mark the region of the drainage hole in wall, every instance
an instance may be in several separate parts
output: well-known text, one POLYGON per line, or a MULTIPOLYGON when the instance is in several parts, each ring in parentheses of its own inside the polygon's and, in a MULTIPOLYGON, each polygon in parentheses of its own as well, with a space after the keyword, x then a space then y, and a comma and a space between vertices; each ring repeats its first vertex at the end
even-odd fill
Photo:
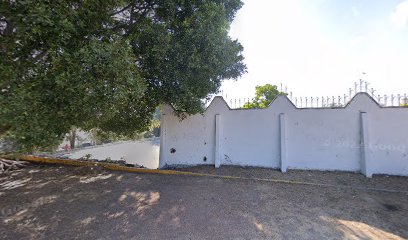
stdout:
POLYGON ((207 161, 207 157, 205 156, 204 155, 203 161, 206 162, 207 161))
POLYGON ((175 153, 176 151, 176 149, 175 148, 171 148, 170 151, 170 153, 175 153))

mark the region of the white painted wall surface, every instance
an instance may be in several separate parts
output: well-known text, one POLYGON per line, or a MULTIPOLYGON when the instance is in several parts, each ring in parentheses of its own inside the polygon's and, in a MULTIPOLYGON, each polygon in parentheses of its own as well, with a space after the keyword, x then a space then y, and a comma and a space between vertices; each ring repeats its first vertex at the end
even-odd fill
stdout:
POLYGON ((403 126, 408 123, 408 110, 404 111, 397 108, 390 108, 388 109, 381 109, 374 117, 370 119, 370 143, 369 147, 371 155, 371 165, 374 173, 380 173, 394 175, 408 175, 408 126, 403 126))
POLYGON ((165 164, 170 165, 189 165, 210 164, 214 164, 215 138, 215 114, 207 112, 205 115, 197 115, 189 117, 181 122, 176 116, 172 115, 172 111, 166 111, 165 115, 162 117, 162 121, 164 121, 165 129, 162 137, 164 138, 165 146, 162 153, 165 157, 165 164), (174 152, 172 154, 171 152, 173 148, 174 152))
POLYGON ((143 165, 145 167, 153 169, 157 169, 159 166, 159 155, 160 139, 156 138, 137 141, 127 141, 102 145, 94 147, 80 149, 76 149, 72 151, 62 155, 75 159, 81 158, 90 153, 92 159, 105 160, 106 158, 110 158, 113 160, 120 160, 121 158, 127 162, 127 163, 143 165))
POLYGON ((294 169, 340 170, 357 171, 360 169, 360 149, 355 147, 359 142, 359 114, 345 109, 305 109, 303 110, 295 111, 286 114, 287 128, 286 132, 288 140, 287 149, 288 167, 294 169))
POLYGON ((171 165, 194 165, 207 164, 214 165, 216 149, 215 142, 216 135, 215 116, 219 113, 218 135, 219 139, 218 150, 221 165, 255 166, 273 168, 287 167, 291 169, 339 170, 348 171, 362 171, 368 176, 376 174, 408 175, 408 129, 406 125, 408 118, 408 108, 381 108, 368 94, 360 93, 355 96, 345 108, 319 108, 299 109, 294 106, 286 96, 280 96, 266 109, 230 109, 221 97, 216 97, 207 109, 203 115, 190 116, 181 121, 173 115, 172 107, 165 106, 161 124, 165 127, 162 133, 162 143, 160 155, 160 166, 171 165), (362 151, 362 113, 366 113, 366 148, 366 152, 362 151), (285 128, 284 139, 281 139, 280 114, 285 115, 281 119, 285 128), (282 143, 286 151, 284 157, 280 156, 282 143), (174 153, 169 152, 173 147, 174 153))

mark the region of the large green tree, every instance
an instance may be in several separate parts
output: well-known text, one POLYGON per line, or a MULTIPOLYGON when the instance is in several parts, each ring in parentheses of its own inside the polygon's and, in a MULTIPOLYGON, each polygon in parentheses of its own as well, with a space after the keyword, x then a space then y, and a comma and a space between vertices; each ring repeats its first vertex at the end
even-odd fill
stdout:
POLYGON ((266 84, 262 86, 256 86, 255 90, 256 90, 255 96, 252 100, 252 102, 245 103, 243 107, 244 108, 267 108, 277 96, 282 94, 285 95, 287 94, 279 91, 276 85, 266 84))
POLYGON ((41 149, 57 144, 73 126, 86 130, 97 128, 103 131, 129 136, 147 129, 158 104, 172 104, 179 116, 200 112, 203 108, 201 99, 217 91, 223 79, 237 79, 246 69, 243 63, 242 46, 228 36, 229 25, 242 5, 241 0, 120 0, 62 0, 58 1, 44 0, 2 0, 0 7, 0 136, 11 139, 23 150, 41 149))

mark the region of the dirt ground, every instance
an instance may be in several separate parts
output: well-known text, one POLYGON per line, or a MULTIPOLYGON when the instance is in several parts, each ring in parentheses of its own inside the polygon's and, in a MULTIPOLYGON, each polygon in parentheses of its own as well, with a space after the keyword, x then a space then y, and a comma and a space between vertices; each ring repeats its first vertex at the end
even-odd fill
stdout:
POLYGON ((234 179, 177 175, 162 175, 116 172, 80 167, 34 165, 24 169, 0 175, 0 239, 323 239, 408 239, 408 178, 380 176, 368 179, 359 174, 351 173, 304 171, 293 171, 283 174, 276 170, 266 169, 227 167, 216 169, 212 167, 188 168, 189 171, 245 177, 246 179, 234 179), (247 179, 260 178, 296 181, 296 183, 286 183, 247 179), (315 183, 322 185, 306 185, 298 182, 315 183))

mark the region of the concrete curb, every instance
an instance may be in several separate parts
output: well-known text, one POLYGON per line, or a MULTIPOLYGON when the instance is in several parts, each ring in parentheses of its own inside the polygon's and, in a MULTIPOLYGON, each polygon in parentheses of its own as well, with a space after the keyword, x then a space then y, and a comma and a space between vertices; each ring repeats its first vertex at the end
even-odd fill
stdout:
POLYGON ((183 171, 170 170, 150 169, 130 167, 114 164, 109 163, 93 162, 69 159, 61 159, 53 158, 39 157, 28 155, 20 155, 15 157, 7 156, 2 156, 3 158, 8 159, 13 159, 13 158, 28 162, 46 164, 64 165, 75 166, 100 166, 104 168, 109 170, 130 172, 137 173, 145 173, 167 175, 182 175, 204 177, 220 178, 224 179, 239 180, 247 180, 268 182, 275 183, 297 185, 311 186, 320 187, 327 187, 345 189, 363 190, 384 192, 391 193, 402 193, 408 195, 408 191, 403 191, 390 189, 374 188, 368 188, 356 186, 345 186, 330 184, 318 183, 295 181, 290 180, 270 179, 251 177, 244 177, 225 175, 219 175, 204 173, 199 173, 183 171))

